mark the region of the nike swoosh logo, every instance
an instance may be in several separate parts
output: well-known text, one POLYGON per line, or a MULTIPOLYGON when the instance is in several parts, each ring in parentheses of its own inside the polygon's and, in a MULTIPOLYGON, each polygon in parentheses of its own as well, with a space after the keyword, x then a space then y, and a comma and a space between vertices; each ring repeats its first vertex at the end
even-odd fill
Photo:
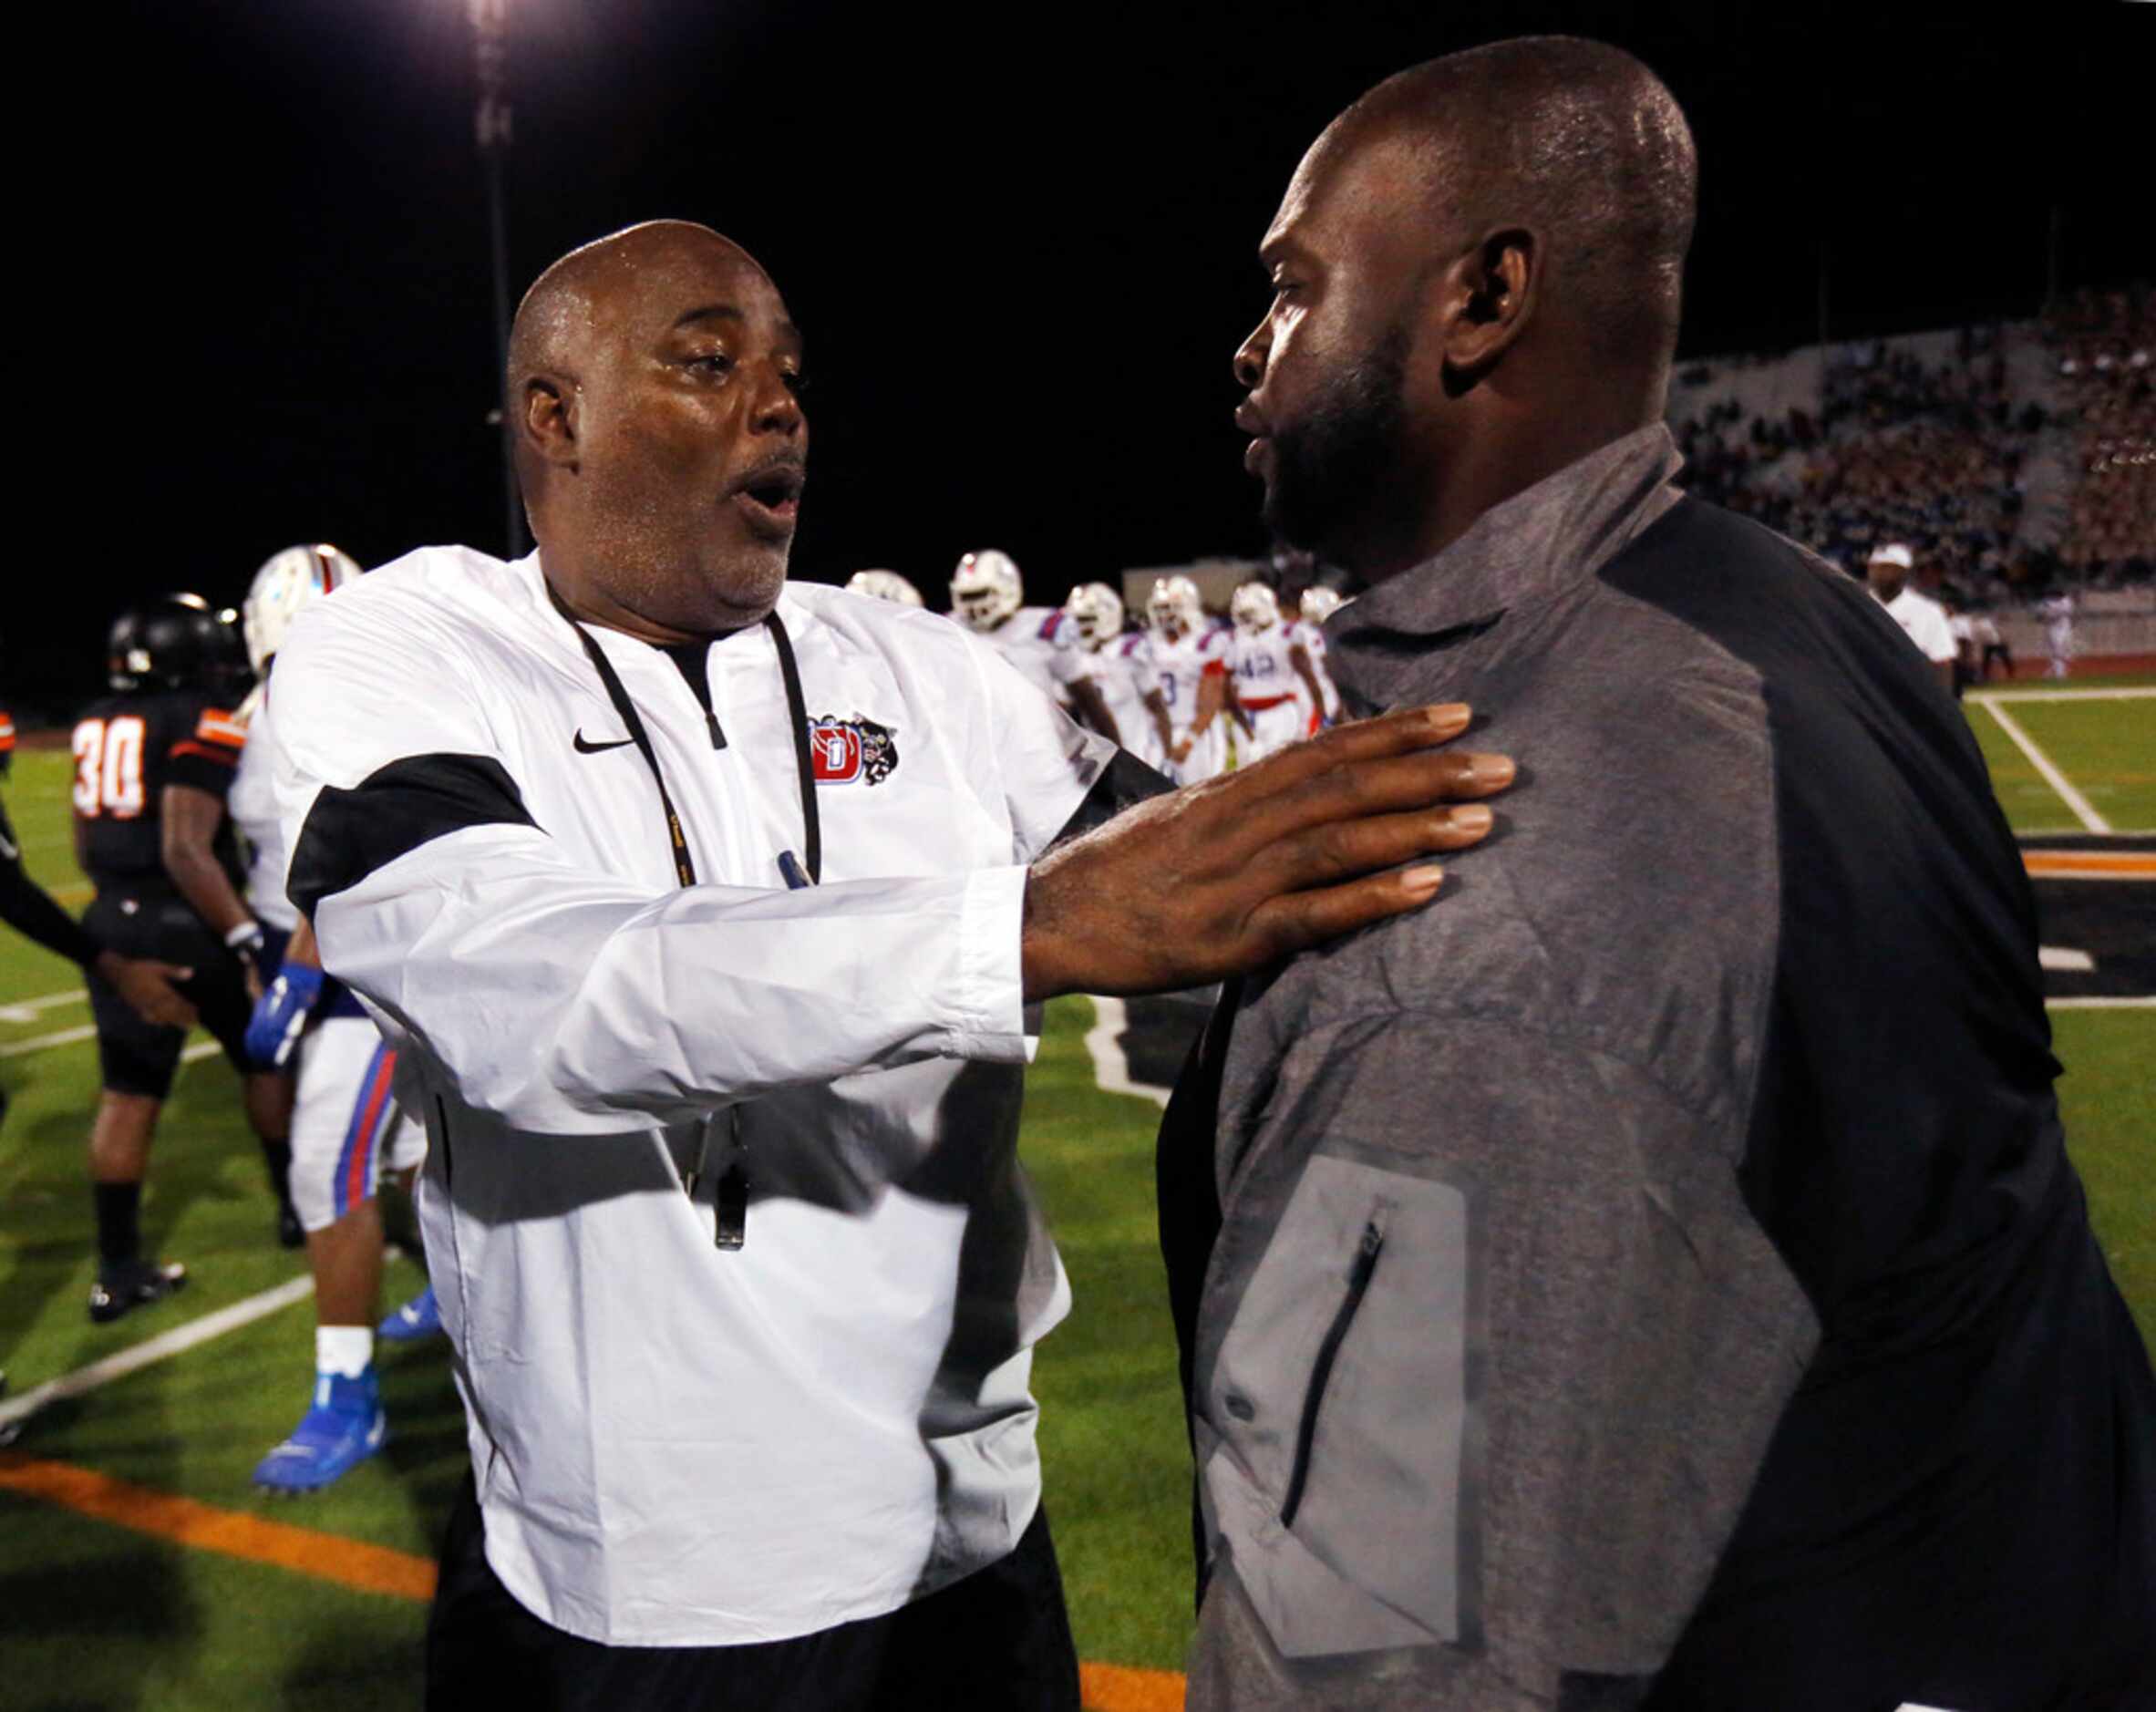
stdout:
POLYGON ((578 753, 591 754, 629 745, 634 739, 625 737, 622 739, 596 743, 586 741, 580 729, 573 736, 573 746, 578 753))

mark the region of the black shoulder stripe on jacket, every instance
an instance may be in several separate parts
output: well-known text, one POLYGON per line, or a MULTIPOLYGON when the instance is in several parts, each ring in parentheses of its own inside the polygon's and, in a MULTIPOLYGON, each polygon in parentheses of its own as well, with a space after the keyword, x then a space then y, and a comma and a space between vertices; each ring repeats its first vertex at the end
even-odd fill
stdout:
POLYGON ((310 919, 320 900, 354 886, 374 871, 425 843, 454 831, 484 825, 536 826, 517 787, 498 760, 487 756, 439 753, 402 758, 386 765, 353 789, 324 788, 301 829, 289 871, 288 897, 310 919))

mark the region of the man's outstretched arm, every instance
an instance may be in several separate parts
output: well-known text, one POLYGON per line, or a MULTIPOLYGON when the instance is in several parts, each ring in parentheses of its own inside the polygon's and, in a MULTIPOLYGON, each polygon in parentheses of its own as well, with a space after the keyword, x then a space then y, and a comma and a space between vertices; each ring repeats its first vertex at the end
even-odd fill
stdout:
POLYGON ((922 878, 858 880, 793 891, 707 883, 676 889, 596 870, 536 823, 482 709, 455 677, 398 655, 348 603, 342 624, 300 622, 281 661, 320 690, 275 727, 279 797, 292 841, 291 896, 314 921, 325 966, 378 1006, 456 1076, 461 1097, 523 1129, 564 1133, 619 1130, 625 1116, 668 1122, 768 1090, 936 1057, 1012 1062, 1028 1055, 1021 1000, 1085 988, 1126 993, 1191 986, 1427 898, 1428 882, 1367 873, 1480 835, 1429 810, 1449 798, 1485 794, 1494 784, 1434 750, 1465 718, 1403 716, 1285 768, 1267 768, 1146 804, 1026 868, 1048 835, 1023 841, 1010 865, 922 878))
POLYGON ((1478 799, 1501 792, 1514 777, 1510 759, 1444 748, 1468 727, 1470 708, 1453 705, 1404 711, 1339 729, 1235 773, 1138 804, 1096 831, 1048 853, 1029 871, 1022 944, 1027 999, 1078 991, 1119 995, 1188 988, 1248 971, 1429 901, 1442 871, 1423 858, 1472 845, 1488 833, 1492 815, 1478 799))

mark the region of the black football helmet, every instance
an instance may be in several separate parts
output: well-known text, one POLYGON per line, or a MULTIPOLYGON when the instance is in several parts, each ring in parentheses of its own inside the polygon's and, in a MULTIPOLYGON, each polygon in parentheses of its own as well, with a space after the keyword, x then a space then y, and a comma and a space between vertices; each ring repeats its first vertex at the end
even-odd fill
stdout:
POLYGON ((198 594, 179 592, 124 612, 112 624, 108 640, 108 683, 119 693, 197 689, 213 694, 236 695, 253 679, 235 614, 218 612, 198 594))

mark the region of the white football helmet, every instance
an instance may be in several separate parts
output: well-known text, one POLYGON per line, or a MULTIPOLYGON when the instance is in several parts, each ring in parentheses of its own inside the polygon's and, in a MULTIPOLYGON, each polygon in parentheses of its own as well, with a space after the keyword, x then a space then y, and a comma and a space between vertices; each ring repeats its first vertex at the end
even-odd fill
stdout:
POLYGON ((1157 579, 1147 603, 1149 620, 1154 628, 1176 635, 1195 632, 1204 624, 1202 598, 1194 582, 1187 576, 1176 575, 1157 579))
POLYGON ((1096 583, 1080 585, 1068 597, 1065 606, 1084 645, 1096 651, 1116 639, 1123 629, 1125 611, 1120 596, 1107 583, 1096 583))
POLYGON ((1312 624, 1321 624, 1346 602, 1339 590, 1325 585, 1313 585, 1304 591, 1300 602, 1300 614, 1304 621, 1312 624))
POLYGON ((924 605, 923 595, 909 580, 898 572, 885 569, 866 569, 853 573, 845 585, 846 591, 900 604, 919 608, 924 605))
POLYGON ((1252 582, 1240 585, 1232 596, 1230 609, 1232 618, 1236 627, 1247 634, 1260 634, 1278 624, 1281 617, 1277 595, 1272 588, 1261 583, 1252 582))
POLYGON ((954 614, 976 631, 994 630, 1018 610, 1023 601, 1023 583, 1018 567, 1009 556, 994 549, 967 553, 960 562, 949 584, 954 614))
POLYGON ((289 547, 273 555, 255 573, 242 604, 242 620, 250 662, 258 676, 277 650, 286 628, 302 606, 361 575, 361 566, 333 545, 319 543, 289 547))

